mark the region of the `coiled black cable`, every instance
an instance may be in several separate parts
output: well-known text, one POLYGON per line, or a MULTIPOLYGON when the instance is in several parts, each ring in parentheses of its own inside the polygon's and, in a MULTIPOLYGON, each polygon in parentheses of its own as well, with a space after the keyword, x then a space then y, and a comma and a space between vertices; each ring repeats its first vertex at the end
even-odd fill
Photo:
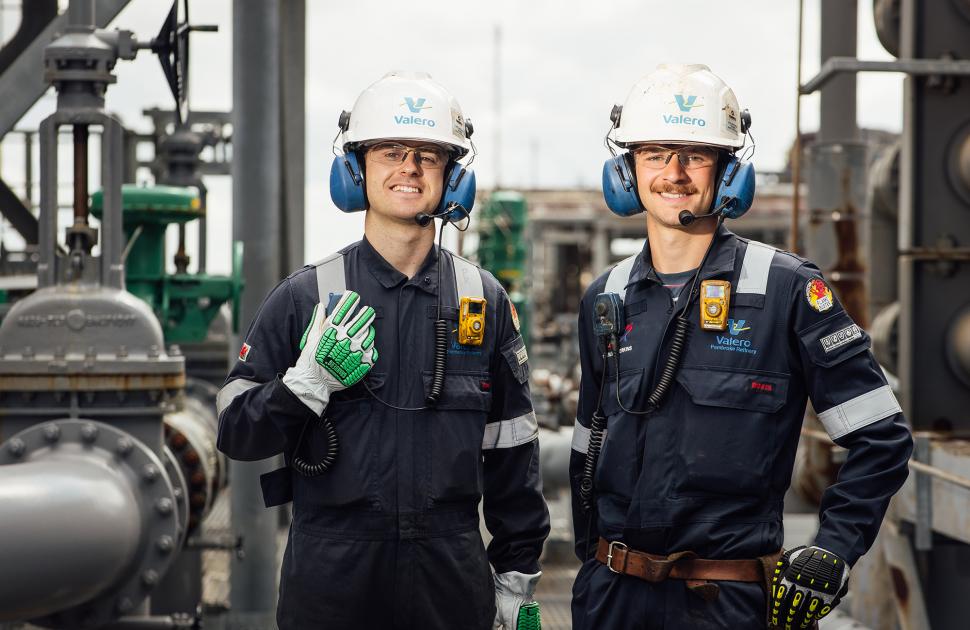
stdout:
POLYGON ((447 355, 448 333, 449 334, 447 321, 439 318, 433 323, 434 339, 433 374, 429 392, 426 397, 426 404, 434 406, 438 401, 442 392, 444 381, 447 355))
POLYGON ((300 456, 300 450, 309 421, 304 424, 297 444, 293 451, 294 455, 292 463, 292 467, 300 474, 306 477, 313 477, 318 476, 329 470, 335 464, 339 449, 339 440, 334 425, 328 417, 322 415, 317 421, 323 432, 323 437, 325 448, 322 458, 317 462, 312 462, 300 456))
POLYGON ((580 485, 580 498, 582 510, 588 513, 593 507, 593 478, 603 442, 603 433, 606 427, 606 418, 597 410, 593 415, 590 430, 590 437, 583 469, 583 474, 580 485))
MULTIPOLYGON (((675 322, 675 330, 672 337, 670 349, 659 379, 654 390, 648 398, 648 409, 657 409, 676 376, 682 353, 685 347, 689 329, 686 317, 678 316, 675 322)), ((617 388, 617 396, 619 396, 619 388, 617 388)))
POLYGON ((441 222, 438 236, 437 267, 437 288, 436 320, 433 325, 434 341, 433 368, 431 385, 425 401, 428 406, 435 406, 440 398, 443 387, 447 360, 448 330, 448 324, 442 317, 442 311, 441 296, 443 289, 441 281, 441 254, 444 228, 448 221, 445 217, 441 222))
POLYGON ((582 510, 590 514, 594 503, 593 488, 593 480, 599 456, 603 442, 603 433, 606 429, 607 419, 602 414, 602 404, 603 394, 606 384, 606 376, 607 372, 605 359, 609 349, 618 347, 615 333, 606 345, 603 355, 604 361, 604 367, 599 390, 596 408, 591 419, 590 437, 583 468, 583 473, 580 485, 580 502, 582 510))

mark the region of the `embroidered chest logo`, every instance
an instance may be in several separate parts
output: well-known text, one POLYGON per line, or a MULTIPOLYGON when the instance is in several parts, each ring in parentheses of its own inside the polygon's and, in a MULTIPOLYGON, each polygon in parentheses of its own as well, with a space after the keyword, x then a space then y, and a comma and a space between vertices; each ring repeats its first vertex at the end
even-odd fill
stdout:
MULTIPOLYGON (((452 339, 446 354, 461 356, 482 356, 482 351, 474 346, 460 344, 457 340, 452 339)), ((451 331, 454 333, 457 331, 451 331)))
POLYGON ((633 330, 635 326, 631 323, 627 323, 624 328, 623 334, 619 339, 620 346, 619 351, 620 353, 624 353, 632 350, 632 346, 629 342, 629 335, 633 330))
POLYGON ((758 354, 758 349, 753 346, 753 342, 748 338, 753 327, 747 323, 747 320, 739 319, 728 319, 728 329, 729 335, 715 335, 715 342, 709 346, 712 350, 744 353, 754 355, 758 354))

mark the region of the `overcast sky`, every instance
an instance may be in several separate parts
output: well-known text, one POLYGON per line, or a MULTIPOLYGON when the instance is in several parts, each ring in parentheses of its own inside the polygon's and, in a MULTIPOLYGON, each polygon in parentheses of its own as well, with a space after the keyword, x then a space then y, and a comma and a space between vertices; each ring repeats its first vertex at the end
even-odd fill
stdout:
MULTIPOLYGON (((451 91, 475 124, 474 139, 480 154, 474 165, 480 186, 491 187, 498 173, 503 187, 597 187, 606 153, 602 143, 612 105, 622 101, 635 81, 661 61, 705 62, 735 90, 742 107, 751 110, 757 147, 754 163, 762 172, 781 169, 795 130, 797 0, 689 0, 667 1, 601 0, 595 3, 551 0, 472 2, 453 0, 426 0, 419 4, 358 0, 354 2, 307 1, 307 260, 314 260, 360 236, 361 217, 342 215, 330 203, 327 182, 338 113, 351 107, 359 91, 391 69, 425 70, 451 91), (501 26, 501 117, 495 118, 494 26, 501 26), (496 150, 496 128, 500 128, 500 159, 496 150)), ((195 109, 231 109, 231 0, 193 0, 190 4, 192 22, 219 24, 219 32, 192 35, 191 104, 195 109)), ((154 106, 171 108, 171 99, 155 58, 143 51, 135 62, 118 62, 118 83, 108 89, 108 105, 130 128, 149 129, 140 110, 154 106)), ((901 76, 872 74, 859 77, 858 119, 859 125, 896 131, 901 127, 901 76)), ((210 186, 210 271, 227 271, 231 217, 231 185, 226 178, 212 178, 210 186)), ((170 5, 164 0, 133 0, 111 26, 132 29, 143 39, 155 35, 170 5)), ((805 0, 803 82, 818 71, 819 0, 805 0)), ((870 1, 859 0, 859 58, 890 59, 875 37, 870 1)), ((24 179, 12 140, 4 146, 3 174, 15 187, 24 179)), ((818 98, 802 98, 802 129, 814 130, 818 122, 818 98)), ((49 95, 20 123, 19 128, 32 128, 55 107, 49 95)))

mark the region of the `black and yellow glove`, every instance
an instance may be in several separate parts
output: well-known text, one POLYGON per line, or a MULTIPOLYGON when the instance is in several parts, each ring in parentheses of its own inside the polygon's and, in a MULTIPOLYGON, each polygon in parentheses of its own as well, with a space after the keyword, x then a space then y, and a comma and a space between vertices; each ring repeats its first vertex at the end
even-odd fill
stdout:
POLYGON ((815 546, 809 547, 801 546, 786 552, 777 564, 772 583, 772 596, 770 620, 772 628, 780 628, 784 630, 799 630, 811 628, 812 624, 828 615, 846 593, 849 570, 845 562, 835 554, 815 546))

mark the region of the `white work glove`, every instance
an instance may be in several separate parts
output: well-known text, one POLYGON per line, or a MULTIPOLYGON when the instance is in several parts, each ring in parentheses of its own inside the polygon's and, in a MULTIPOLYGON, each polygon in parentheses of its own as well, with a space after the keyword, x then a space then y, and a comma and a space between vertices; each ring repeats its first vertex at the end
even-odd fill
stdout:
POLYGON ((537 582, 541 576, 541 572, 534 574, 525 574, 512 571, 494 575, 496 603, 496 615, 494 627, 506 630, 516 630, 519 610, 524 605, 534 601, 534 594, 537 582))
POLYGON ((845 562, 835 554, 819 547, 807 547, 801 546, 786 552, 778 562, 772 582, 771 627, 786 630, 802 630, 828 615, 846 593, 849 569, 845 562))
POLYGON ((351 316, 360 299, 358 294, 352 291, 346 291, 334 308, 332 313, 324 320, 325 305, 317 303, 299 346, 302 352, 295 365, 289 368, 283 377, 283 383, 309 408, 319 416, 328 404, 331 393, 345 389, 359 382, 373 366, 379 356, 374 344, 375 332, 372 323, 376 316, 372 307, 361 307, 355 318, 351 316))

